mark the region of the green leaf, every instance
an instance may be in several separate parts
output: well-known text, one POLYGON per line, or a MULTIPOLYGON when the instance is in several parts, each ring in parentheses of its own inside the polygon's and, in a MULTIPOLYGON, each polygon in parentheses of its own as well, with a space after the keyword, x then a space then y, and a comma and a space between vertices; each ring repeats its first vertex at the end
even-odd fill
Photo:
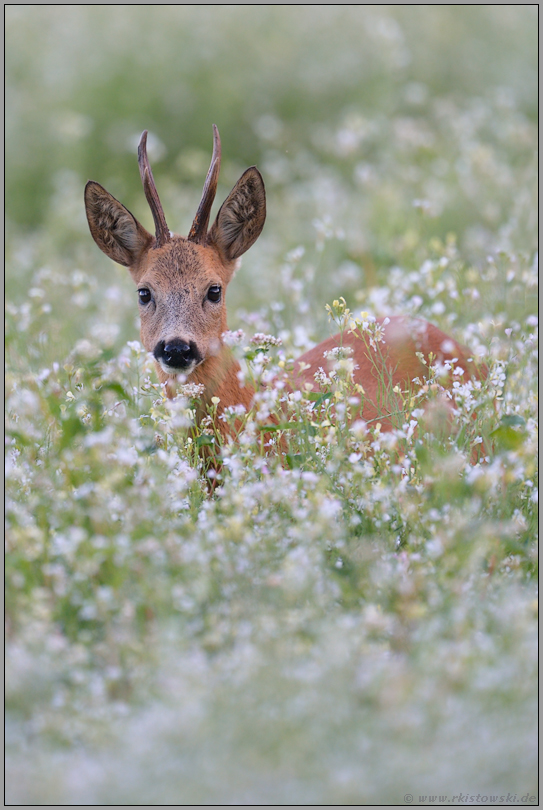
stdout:
POLYGON ((516 450, 524 443, 526 436, 525 432, 520 432, 513 427, 503 423, 502 419, 502 424, 489 434, 502 450, 516 450))
POLYGON ((304 459, 303 455, 298 453, 299 454, 291 454, 287 453, 285 456, 285 459, 290 470, 291 469, 295 469, 300 467, 304 459))
POLYGON ((319 405, 323 402, 331 398, 333 392, 326 392, 322 393, 318 392, 309 392, 306 397, 311 401, 312 401, 319 405))
POLYGON ((500 423, 500 426, 510 427, 515 426, 525 427, 526 423, 523 417, 518 415, 512 414, 503 416, 500 423))
POLYGON ((260 425, 258 428, 261 432, 269 432, 286 431, 299 429, 300 425, 296 422, 284 422, 284 423, 260 425))
POLYGON ((214 437, 207 434, 202 434, 195 439, 197 447, 208 446, 213 446, 215 443, 214 437))
POLYGON ((85 432, 85 427, 81 421, 77 416, 71 416, 62 422, 62 435, 60 439, 60 448, 61 450, 69 446, 76 435, 85 432))

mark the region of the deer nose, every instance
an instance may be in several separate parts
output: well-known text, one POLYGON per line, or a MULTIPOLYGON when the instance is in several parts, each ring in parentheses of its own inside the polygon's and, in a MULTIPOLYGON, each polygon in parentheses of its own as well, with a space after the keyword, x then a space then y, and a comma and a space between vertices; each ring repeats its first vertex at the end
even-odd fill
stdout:
POLYGON ((189 344, 183 340, 177 338, 167 342, 162 341, 155 347, 154 356, 156 360, 167 367, 181 370, 186 369, 194 363, 199 362, 200 356, 196 345, 191 340, 189 344))

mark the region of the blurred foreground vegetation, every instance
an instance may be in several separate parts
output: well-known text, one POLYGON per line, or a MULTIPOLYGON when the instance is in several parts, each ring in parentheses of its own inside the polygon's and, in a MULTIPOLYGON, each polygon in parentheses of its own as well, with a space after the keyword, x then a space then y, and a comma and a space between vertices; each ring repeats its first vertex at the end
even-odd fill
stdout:
POLYGON ((400 804, 406 795, 494 795, 536 795, 537 605, 537 6, 16 6, 6 7, 7 419, 6 512, 7 804, 400 804), (247 166, 256 162, 266 181, 269 215, 263 235, 246 257, 229 291, 230 330, 241 330, 238 350, 257 377, 331 333, 325 304, 344 296, 353 312, 421 314, 468 345, 491 369, 483 387, 458 386, 457 432, 451 439, 416 432, 417 410, 391 436, 348 420, 349 379, 333 378, 321 411, 302 399, 290 402, 301 429, 288 436, 288 459, 261 456, 259 426, 276 404, 271 394, 258 400, 238 444, 223 447, 223 474, 212 497, 195 449, 203 436, 188 437, 192 406, 189 395, 167 403, 138 340, 136 294, 127 272, 100 255, 88 232, 81 198, 87 178, 98 180, 151 228, 135 159, 138 136, 147 127, 154 174, 171 228, 186 234, 196 210, 211 151, 211 123, 220 128, 224 151, 218 204, 247 166), (255 331, 278 336, 281 346, 253 344, 255 331))

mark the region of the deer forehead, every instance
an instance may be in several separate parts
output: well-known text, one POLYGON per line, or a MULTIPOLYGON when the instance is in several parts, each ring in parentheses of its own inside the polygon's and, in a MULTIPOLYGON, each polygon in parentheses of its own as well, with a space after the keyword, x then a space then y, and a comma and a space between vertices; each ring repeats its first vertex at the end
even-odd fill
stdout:
POLYGON ((194 287, 200 288, 212 283, 225 283, 228 274, 226 269, 213 248, 195 244, 180 236, 173 236, 170 242, 161 247, 150 249, 137 273, 137 281, 139 285, 147 283, 157 289, 167 293, 182 290, 187 290, 194 287))

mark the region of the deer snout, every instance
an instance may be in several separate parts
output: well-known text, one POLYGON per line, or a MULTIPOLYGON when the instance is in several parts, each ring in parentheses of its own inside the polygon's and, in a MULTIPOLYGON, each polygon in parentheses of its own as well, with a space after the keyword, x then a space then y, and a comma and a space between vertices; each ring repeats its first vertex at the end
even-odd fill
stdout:
POLYGON ((155 348, 153 353, 156 360, 165 371, 171 373, 180 372, 191 370, 203 360, 194 341, 187 342, 181 339, 176 338, 168 341, 160 341, 155 348))

